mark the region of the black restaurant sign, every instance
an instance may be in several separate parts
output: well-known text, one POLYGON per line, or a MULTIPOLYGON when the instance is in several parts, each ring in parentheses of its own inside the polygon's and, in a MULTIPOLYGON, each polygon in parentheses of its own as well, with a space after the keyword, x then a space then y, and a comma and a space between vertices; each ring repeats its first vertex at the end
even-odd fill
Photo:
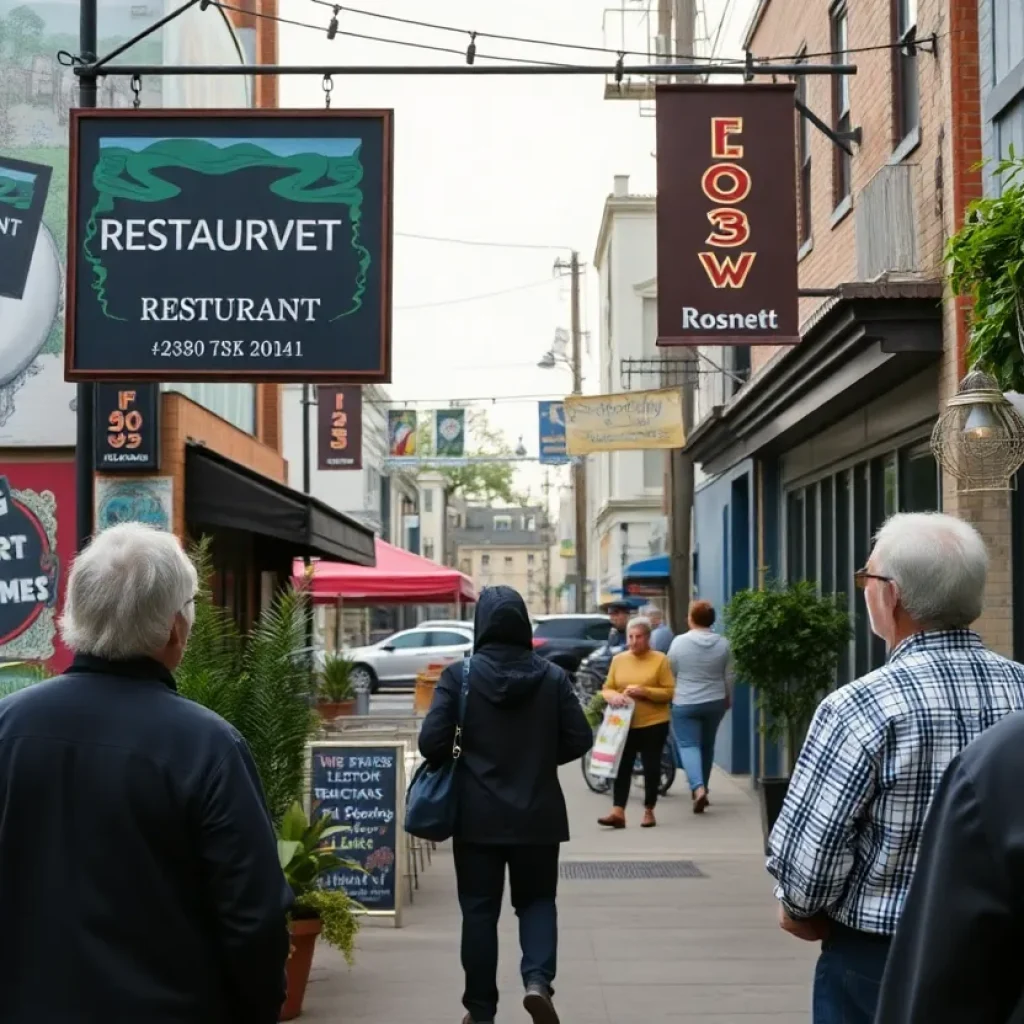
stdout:
POLYGON ((37 241, 49 188, 52 167, 18 160, 0 155, 0 297, 19 300, 23 297, 37 241))
POLYGON ((160 393, 158 384, 152 383, 102 384, 96 385, 95 396, 96 427, 94 432, 95 446, 95 468, 102 473, 141 472, 153 473, 159 470, 160 440, 159 413, 160 393))
POLYGON ((359 866, 362 870, 335 870, 321 878, 320 883, 325 889, 341 889, 371 912, 398 915, 400 908, 400 889, 403 831, 400 821, 404 768, 403 748, 401 744, 324 743, 310 745, 311 818, 328 813, 343 830, 332 839, 336 855, 359 866))
POLYGON ((390 382, 392 136, 390 111, 301 110, 187 111, 84 110, 72 112, 66 372, 68 380, 328 381, 334 383, 390 382))

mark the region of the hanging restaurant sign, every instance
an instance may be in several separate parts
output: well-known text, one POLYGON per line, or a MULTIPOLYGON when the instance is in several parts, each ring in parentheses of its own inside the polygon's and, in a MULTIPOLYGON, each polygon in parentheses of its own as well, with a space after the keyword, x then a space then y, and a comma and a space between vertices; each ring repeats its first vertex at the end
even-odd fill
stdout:
POLYGON ((318 430, 318 470, 362 470, 362 389, 358 386, 333 386, 321 385, 317 390, 318 430))
POLYGON ((136 472, 155 472, 160 467, 160 420, 159 415, 161 396, 158 384, 141 383, 130 385, 100 383, 95 388, 94 406, 96 421, 94 434, 96 470, 103 473, 136 472))
POLYGON ((658 346, 796 344, 799 334, 794 136, 795 84, 753 85, 666 85, 657 87, 657 214, 658 346))
POLYGON ((391 280, 392 112, 331 110, 142 111, 122 110, 72 110, 66 368, 67 380, 152 380, 390 382, 391 280))

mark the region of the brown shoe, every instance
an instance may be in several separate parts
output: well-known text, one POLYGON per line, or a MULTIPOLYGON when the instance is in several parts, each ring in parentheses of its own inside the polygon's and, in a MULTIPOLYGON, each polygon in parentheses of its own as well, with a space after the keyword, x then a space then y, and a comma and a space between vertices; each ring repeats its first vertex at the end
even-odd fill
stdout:
POLYGON ((702 814, 709 804, 706 790, 702 788, 695 793, 693 799, 693 814, 702 814))
POLYGON ((598 824, 603 827, 614 829, 622 829, 626 828, 626 820, 624 810, 619 808, 613 808, 612 813, 598 820, 598 824))
POLYGON ((656 827, 657 823, 653 809, 647 808, 644 813, 643 819, 641 823, 641 828, 651 828, 656 827))

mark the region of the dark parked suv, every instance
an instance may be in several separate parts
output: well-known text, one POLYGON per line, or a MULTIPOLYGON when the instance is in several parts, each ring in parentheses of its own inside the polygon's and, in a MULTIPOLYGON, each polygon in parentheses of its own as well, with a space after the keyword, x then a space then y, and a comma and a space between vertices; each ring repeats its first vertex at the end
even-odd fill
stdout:
POLYGON ((537 653, 563 668, 571 674, 575 673, 581 661, 607 641, 611 628, 611 623, 607 616, 599 614, 538 615, 535 619, 533 644, 537 653))

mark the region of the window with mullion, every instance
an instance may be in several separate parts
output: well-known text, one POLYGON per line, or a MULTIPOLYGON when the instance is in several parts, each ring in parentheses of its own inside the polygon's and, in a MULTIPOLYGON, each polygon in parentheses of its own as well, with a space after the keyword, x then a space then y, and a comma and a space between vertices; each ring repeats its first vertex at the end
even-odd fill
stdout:
MULTIPOLYGON (((812 234, 811 200, 812 178, 811 140, 810 136, 811 126, 804 114, 797 112, 798 124, 797 149, 799 181, 798 185, 799 197, 799 234, 800 244, 804 245, 811 241, 812 234)), ((796 75, 796 97, 802 104, 807 105, 807 75, 796 75)), ((802 54, 796 63, 805 63, 806 59, 802 54)))
POLYGON ((893 63, 893 96, 894 144, 899 145, 920 126, 920 102, 916 45, 917 27, 917 0, 893 0, 893 42, 899 44, 894 50, 893 63))
MULTIPOLYGON (((850 78, 846 75, 834 74, 832 78, 832 117, 834 130, 839 134, 849 132, 851 128, 850 78)), ((848 18, 846 0, 840 0, 832 9, 830 14, 832 59, 835 64, 848 63, 849 51, 848 18)), ((839 146, 833 144, 833 206, 837 207, 852 194, 852 156, 839 146)))

